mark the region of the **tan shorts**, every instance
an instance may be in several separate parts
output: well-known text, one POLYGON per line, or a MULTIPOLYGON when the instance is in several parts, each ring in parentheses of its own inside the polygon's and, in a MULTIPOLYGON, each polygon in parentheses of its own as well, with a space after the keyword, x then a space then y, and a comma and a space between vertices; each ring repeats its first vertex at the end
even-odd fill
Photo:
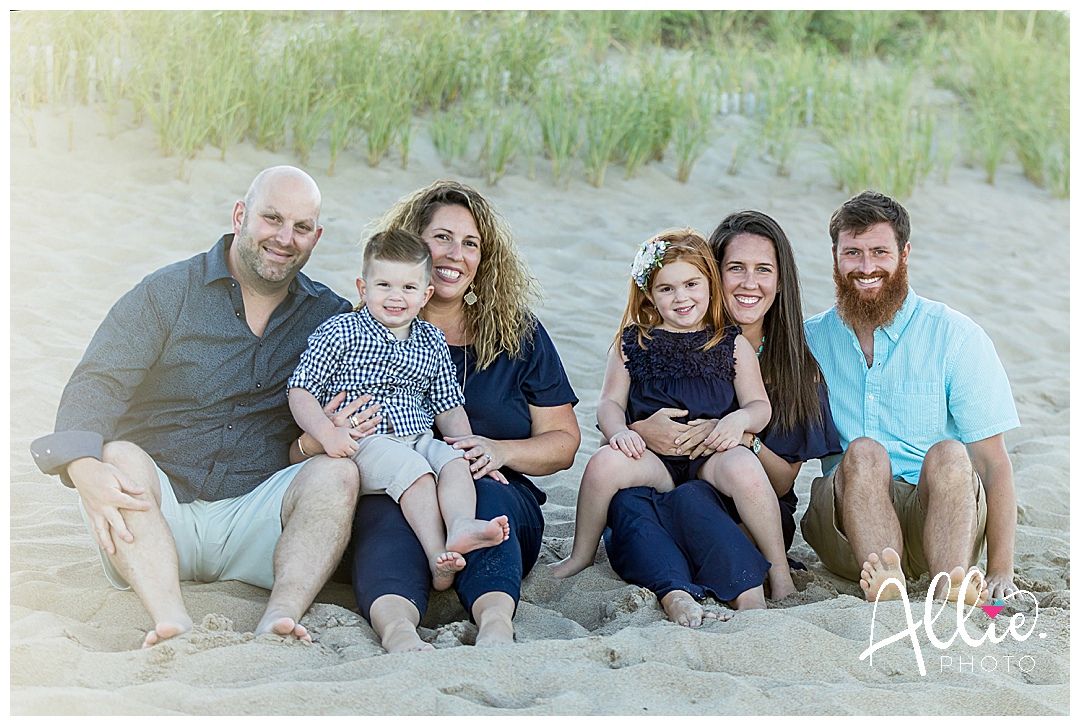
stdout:
MULTIPOLYGON (((838 525, 834 487, 834 478, 839 467, 835 467, 829 475, 815 478, 812 484, 810 502, 800 524, 804 539, 814 550, 826 568, 838 575, 853 581, 860 580, 863 563, 857 562, 849 541, 838 525)), ((916 578, 929 571, 923 548, 923 536, 925 517, 917 493, 917 487, 901 479, 894 479, 891 492, 892 503, 900 524, 903 541, 901 568, 907 577, 916 578)), ((976 564, 982 555, 985 543, 986 511, 985 493, 979 474, 972 470, 973 484, 977 486, 977 532, 969 564, 976 564)))
POLYGON ((396 503, 406 489, 424 475, 431 474, 437 479, 444 465, 453 460, 464 457, 464 453, 441 440, 435 438, 430 430, 411 436, 399 436, 388 434, 371 435, 359 440, 359 448, 351 457, 357 465, 360 475, 361 495, 387 493, 396 503))
MULTIPOLYGON (((273 556, 282 531, 281 506, 286 492, 305 461, 278 471, 249 493, 235 498, 215 501, 196 500, 184 505, 177 501, 167 474, 157 467, 161 495, 161 510, 175 541, 181 581, 215 582, 221 580, 237 580, 268 589, 274 585, 273 556)), ((107 577, 116 588, 126 590, 130 587, 98 544, 97 549, 107 577)), ((79 507, 87 527, 96 544, 97 540, 80 498, 79 507)))

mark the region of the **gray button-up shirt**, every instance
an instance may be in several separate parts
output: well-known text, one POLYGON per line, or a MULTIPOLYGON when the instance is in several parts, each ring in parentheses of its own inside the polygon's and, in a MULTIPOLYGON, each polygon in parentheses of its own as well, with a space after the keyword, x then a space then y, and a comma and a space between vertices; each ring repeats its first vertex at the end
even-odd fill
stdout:
POLYGON ((66 464, 85 456, 99 458, 105 441, 124 440, 141 446, 169 476, 179 502, 220 500, 246 494, 276 471, 288 466, 289 442, 301 433, 287 409, 286 383, 306 345, 307 337, 328 317, 351 309, 349 303, 326 287, 299 273, 291 284, 286 298, 273 313, 261 339, 247 327, 240 287, 227 268, 226 253, 233 239, 227 234, 208 252, 153 272, 117 302, 100 326, 62 394, 53 434, 35 440, 30 447, 36 463, 45 474, 59 474, 67 485, 66 464))

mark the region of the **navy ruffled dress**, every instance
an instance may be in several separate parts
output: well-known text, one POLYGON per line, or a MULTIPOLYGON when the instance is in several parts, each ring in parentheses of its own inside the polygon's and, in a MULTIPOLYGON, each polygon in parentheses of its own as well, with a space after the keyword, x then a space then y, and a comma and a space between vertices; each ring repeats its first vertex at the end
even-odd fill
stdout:
MULTIPOLYGON (((734 388, 735 371, 734 344, 741 330, 734 326, 727 326, 719 343, 707 351, 702 348, 714 334, 711 328, 695 332, 679 333, 658 329, 651 330, 651 339, 644 339, 645 349, 639 345, 637 330, 629 326, 622 332, 622 348, 631 381, 627 406, 627 424, 643 420, 662 408, 687 409, 688 415, 677 420, 684 423, 696 419, 719 419, 739 408, 734 388)), ((660 456, 676 485, 695 478, 698 470, 709 457, 690 460, 688 456, 660 456)))

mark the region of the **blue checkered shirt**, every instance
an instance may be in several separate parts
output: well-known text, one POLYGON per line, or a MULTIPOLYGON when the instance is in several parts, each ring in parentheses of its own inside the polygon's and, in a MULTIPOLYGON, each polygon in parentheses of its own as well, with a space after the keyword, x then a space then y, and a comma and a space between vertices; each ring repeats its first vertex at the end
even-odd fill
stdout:
MULTIPOLYGON (((855 332, 841 321, 835 307, 804 322, 807 341, 820 366, 828 386, 832 415, 844 449, 856 438, 866 436, 882 444, 890 455, 893 476, 917 485, 923 460, 931 446, 948 438, 969 444, 1020 426, 1007 376, 991 340, 978 324, 944 304, 919 297, 910 288, 904 303, 891 323, 874 331, 873 366, 868 368, 855 332)), ((823 472, 828 473, 839 461, 839 454, 821 459, 823 472)))
POLYGON ((432 429, 435 415, 465 403, 444 335, 436 326, 419 319, 414 320, 408 339, 400 340, 373 317, 367 307, 357 311, 337 315, 324 322, 308 339, 308 346, 287 385, 306 389, 324 406, 341 390, 349 393, 343 406, 366 392, 381 405, 382 420, 374 433, 410 436, 432 429))

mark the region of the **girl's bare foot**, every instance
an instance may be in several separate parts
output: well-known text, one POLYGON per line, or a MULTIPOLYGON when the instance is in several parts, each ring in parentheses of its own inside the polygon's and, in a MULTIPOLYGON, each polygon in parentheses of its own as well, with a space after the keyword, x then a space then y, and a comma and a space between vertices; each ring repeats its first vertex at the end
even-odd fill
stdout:
POLYGON ((448 524, 446 546, 447 550, 463 554, 479 549, 499 545, 508 538, 510 529, 507 516, 501 515, 489 521, 476 519, 462 518, 448 524))
POLYGON ((572 555, 567 557, 559 562, 548 565, 556 579, 564 579, 575 575, 592 565, 592 562, 583 562, 579 560, 575 560, 572 555))
POLYGON ((437 556, 431 564, 432 574, 432 585, 435 590, 440 591, 446 590, 452 586, 456 573, 460 571, 466 566, 466 562, 462 555, 456 552, 446 552, 437 556))
POLYGON ((779 601, 798 591, 791 577, 790 572, 785 563, 784 569, 780 570, 774 565, 770 568, 768 577, 770 585, 771 597, 774 601, 779 601))
POLYGON ((906 579, 901 569, 901 557, 893 548, 885 548, 882 552, 880 557, 875 553, 869 554, 868 559, 863 566, 860 581, 860 585, 868 601, 883 600, 893 600, 901 598, 901 589, 894 583, 890 583, 886 587, 886 581, 893 577, 899 581, 906 590, 906 579))
POLYGON ((400 621, 390 624, 383 633, 381 644, 384 649, 389 653, 413 652, 418 651, 431 651, 435 650, 434 646, 421 640, 415 627, 405 619, 400 621))

